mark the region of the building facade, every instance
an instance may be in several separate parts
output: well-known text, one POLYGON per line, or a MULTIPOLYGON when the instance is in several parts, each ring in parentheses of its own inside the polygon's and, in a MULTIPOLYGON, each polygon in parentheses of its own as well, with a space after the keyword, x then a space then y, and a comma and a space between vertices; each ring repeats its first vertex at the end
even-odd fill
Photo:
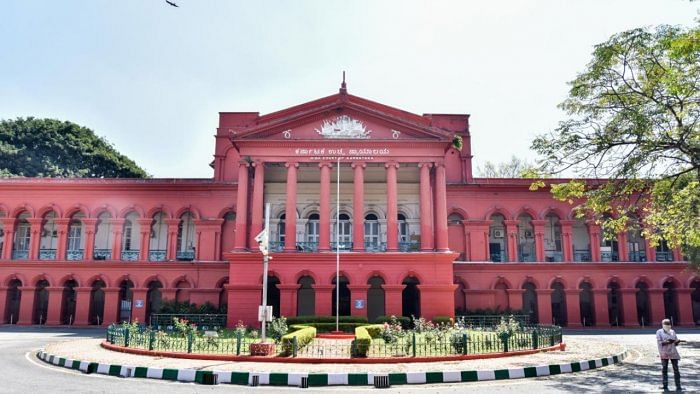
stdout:
POLYGON ((525 310, 534 321, 571 326, 634 326, 656 324, 665 316, 684 326, 700 323, 700 276, 687 271, 680 252, 663 246, 651 247, 636 230, 618 234, 615 240, 604 240, 598 225, 573 217, 570 205, 552 199, 548 190, 530 191, 528 180, 473 178, 468 115, 414 114, 348 94, 344 82, 337 94, 265 115, 248 112, 220 113, 211 179, 0 179, 0 317, 8 324, 101 324, 130 319, 145 321, 164 299, 227 305, 228 324, 255 324, 262 291, 262 258, 254 238, 264 227, 264 203, 271 203, 271 251, 268 299, 276 315, 330 315, 336 313, 336 286, 340 286, 339 314, 376 318, 381 315, 452 316, 457 312, 480 309, 525 310), (336 278, 336 250, 340 251, 340 276, 336 278))

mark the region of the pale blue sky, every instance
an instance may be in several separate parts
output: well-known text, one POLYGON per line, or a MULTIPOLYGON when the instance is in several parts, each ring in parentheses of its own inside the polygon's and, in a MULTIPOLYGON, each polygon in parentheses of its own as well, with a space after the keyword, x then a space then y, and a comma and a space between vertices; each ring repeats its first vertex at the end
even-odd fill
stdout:
POLYGON ((507 160, 511 154, 528 157, 531 137, 553 127, 563 116, 555 106, 566 96, 568 82, 588 63, 593 45, 624 29, 656 24, 692 24, 699 5, 686 0, 526 1, 234 1, 175 0, 181 8, 170 7, 162 0, 56 1, 0 0, 0 119, 21 116, 49 117, 73 121, 93 129, 157 177, 210 177, 215 130, 219 111, 258 111, 266 113, 337 92, 342 70, 346 70, 350 93, 417 113, 468 113, 472 115, 472 142, 476 162, 507 160))

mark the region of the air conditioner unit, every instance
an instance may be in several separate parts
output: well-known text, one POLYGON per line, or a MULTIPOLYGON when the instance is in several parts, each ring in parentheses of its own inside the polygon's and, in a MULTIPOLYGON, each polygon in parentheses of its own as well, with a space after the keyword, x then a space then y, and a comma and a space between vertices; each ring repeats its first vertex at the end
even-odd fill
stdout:
POLYGON ((494 229, 493 232, 493 237, 496 238, 503 238, 504 236, 504 231, 501 229, 494 229))

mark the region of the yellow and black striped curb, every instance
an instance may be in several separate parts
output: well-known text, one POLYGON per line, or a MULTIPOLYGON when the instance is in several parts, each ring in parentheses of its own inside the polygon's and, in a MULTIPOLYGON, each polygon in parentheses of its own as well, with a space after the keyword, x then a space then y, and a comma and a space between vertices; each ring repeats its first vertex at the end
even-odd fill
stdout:
POLYGON ((387 376, 389 385, 410 384, 469 382, 536 377, 578 372, 603 367, 622 362, 627 356, 627 351, 608 357, 569 363, 491 370, 384 373, 301 373, 247 372, 210 371, 190 369, 176 369, 105 364, 76 360, 49 354, 42 350, 37 353, 38 358, 52 365, 82 371, 86 373, 95 373, 113 376, 159 379, 207 384, 225 383, 239 385, 251 385, 255 381, 261 385, 286 386, 301 386, 304 377, 308 386, 347 385, 356 386, 374 385, 374 376, 387 376))

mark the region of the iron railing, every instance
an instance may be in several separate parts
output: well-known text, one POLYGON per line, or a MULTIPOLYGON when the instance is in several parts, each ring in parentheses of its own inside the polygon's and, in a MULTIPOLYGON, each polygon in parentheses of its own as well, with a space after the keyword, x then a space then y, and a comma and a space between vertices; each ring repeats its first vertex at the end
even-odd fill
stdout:
POLYGON ((110 260, 112 256, 110 255, 112 254, 110 249, 94 249, 93 254, 93 259, 96 260, 110 260))
POLYGON ((76 250, 67 250, 66 255, 66 260, 74 261, 83 260, 84 254, 84 253, 83 249, 78 249, 76 250))
POLYGON ((561 251, 551 250, 545 250, 545 261, 548 262, 562 262, 563 260, 563 254, 561 251))
POLYGON ((121 260, 124 261, 137 261, 139 257, 139 250, 122 250, 121 253, 121 260))
POLYGON ((659 262, 669 262, 674 261, 673 255, 673 251, 656 251, 656 261, 659 262))
POLYGON ((227 315, 225 314, 162 314, 151 314, 149 322, 150 326, 156 329, 172 331, 173 322, 173 318, 183 319, 188 321, 190 323, 195 324, 202 330, 218 330, 225 327, 227 315))
POLYGON ((12 256, 11 256, 13 260, 24 260, 28 259, 29 255, 29 251, 27 250, 13 250, 12 252, 12 256))
POLYGON ((149 250, 149 261, 165 261, 166 259, 166 250, 149 250))
POLYGON ((336 250, 336 246, 337 244, 339 250, 342 251, 351 251, 353 247, 353 242, 347 241, 342 241, 338 243, 334 242, 331 242, 331 250, 335 251, 336 250))
POLYGON ((56 249, 40 249, 39 252, 39 260, 55 260, 56 258, 56 249))
POLYGON ((385 252, 386 250, 386 244, 385 242, 373 241, 365 241, 364 246, 365 244, 365 251, 370 252, 385 252))
POLYGON ((415 241, 409 241, 407 242, 400 242, 398 243, 399 251, 402 252, 416 252, 420 250, 420 243, 415 241))
POLYGON ((493 327, 499 324, 503 318, 508 319, 512 317, 513 319, 523 326, 528 326, 530 322, 530 314, 509 314, 507 315, 459 315, 455 317, 455 320, 467 327, 473 327, 486 328, 493 327))
POLYGON ((646 252, 642 251, 631 251, 628 253, 629 261, 632 262, 645 262, 647 261, 646 252))
POLYGON ((196 253, 192 250, 187 250, 189 251, 178 251, 176 254, 176 259, 182 261, 190 261, 194 260, 195 254, 196 253))
POLYGON ((591 262, 591 254, 589 250, 587 249, 584 249, 580 250, 574 250, 573 255, 574 253, 574 261, 577 262, 591 262))
POLYGON ((318 250, 318 242, 298 242, 297 241, 296 246, 297 251, 304 252, 317 252, 318 250))
POLYGON ((284 242, 278 241, 269 241, 268 247, 270 252, 282 252, 284 249, 284 242))

